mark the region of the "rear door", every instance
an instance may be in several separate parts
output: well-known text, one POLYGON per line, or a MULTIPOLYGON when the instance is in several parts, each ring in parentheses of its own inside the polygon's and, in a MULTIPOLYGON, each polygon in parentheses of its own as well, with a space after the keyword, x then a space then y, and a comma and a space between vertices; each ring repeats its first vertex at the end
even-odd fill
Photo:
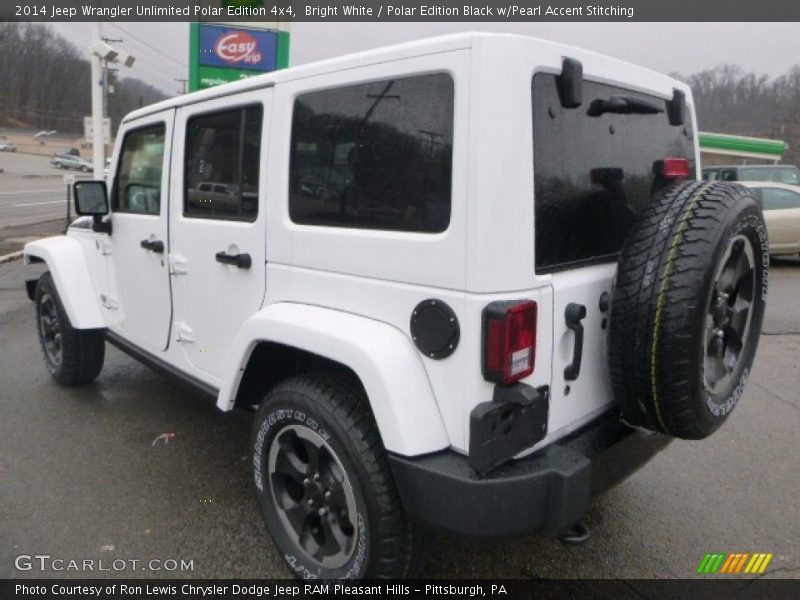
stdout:
POLYGON ((170 232, 174 303, 173 336, 200 379, 214 385, 218 383, 228 347, 245 319, 255 313, 261 305, 265 291, 265 207, 262 196, 265 179, 266 146, 264 139, 272 90, 266 89, 195 104, 179 109, 176 119, 175 177, 170 232))
POLYGON ((555 75, 540 72, 533 79, 534 168, 537 274, 550 274, 553 294, 553 361, 550 432, 580 422, 601 411, 613 401, 606 348, 610 298, 618 253, 637 215, 650 200, 654 184, 654 163, 668 157, 689 158, 694 173, 694 145, 691 124, 671 126, 665 111, 665 100, 614 86, 586 81, 583 86, 584 103, 577 109, 563 108, 559 100, 555 75), (628 114, 604 112, 591 117, 587 108, 596 100, 601 101, 620 96, 634 98, 651 105, 657 112, 628 114))

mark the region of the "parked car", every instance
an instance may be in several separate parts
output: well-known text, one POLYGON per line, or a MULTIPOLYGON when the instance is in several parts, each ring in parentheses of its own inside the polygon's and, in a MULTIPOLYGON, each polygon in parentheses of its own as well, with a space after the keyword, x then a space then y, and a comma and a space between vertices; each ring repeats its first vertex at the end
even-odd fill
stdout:
POLYGON ((768 232, 770 255, 783 255, 800 253, 800 187, 778 183, 756 182, 742 182, 742 184, 752 190, 761 204, 768 232))
POLYGON ((80 149, 73 147, 64 147, 56 149, 52 157, 61 156, 69 156, 80 157, 80 149))
POLYGON ((17 146, 11 143, 7 142, 0 142, 0 151, 7 152, 16 152, 17 150, 17 146))
POLYGON ((735 165, 733 166, 722 166, 706 167, 702 169, 703 179, 707 181, 769 181, 787 184, 800 185, 800 171, 795 165, 735 165))
POLYGON ((767 243, 761 209, 745 187, 697 181, 696 125, 691 89, 676 79, 569 46, 514 35, 462 34, 420 41, 269 73, 155 104, 126 115, 119 128, 112 181, 79 181, 74 187, 78 218, 65 234, 25 245, 26 287, 34 305, 45 366, 59 385, 88 384, 102 372, 106 342, 216 398, 217 408, 255 407, 249 458, 256 497, 278 551, 296 576, 319 579, 402 577, 419 569, 423 526, 476 537, 540 531, 577 542, 589 536, 581 522, 593 497, 638 469, 674 439, 703 439, 721 427, 741 398, 754 356, 766 300, 767 243))
POLYGON ((79 156, 67 155, 55 155, 51 158, 50 163, 57 168, 62 169, 72 169, 87 172, 93 171, 93 163, 79 156))

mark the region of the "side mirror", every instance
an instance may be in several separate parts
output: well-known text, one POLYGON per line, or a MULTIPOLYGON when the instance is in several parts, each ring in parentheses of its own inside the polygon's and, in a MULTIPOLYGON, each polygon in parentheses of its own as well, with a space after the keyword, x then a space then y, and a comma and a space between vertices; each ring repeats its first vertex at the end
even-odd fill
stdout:
POLYGON ((73 190, 76 213, 81 216, 92 216, 94 220, 93 230, 100 232, 111 233, 111 227, 110 223, 104 222, 101 218, 109 213, 109 207, 106 183, 103 181, 76 181, 73 186, 73 190))

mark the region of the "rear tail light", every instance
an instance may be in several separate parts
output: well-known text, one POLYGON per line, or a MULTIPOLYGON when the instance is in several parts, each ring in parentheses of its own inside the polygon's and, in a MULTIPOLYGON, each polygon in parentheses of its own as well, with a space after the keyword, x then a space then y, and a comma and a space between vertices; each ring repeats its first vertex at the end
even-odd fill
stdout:
POLYGON ((673 157, 654 162, 654 173, 664 179, 681 179, 689 176, 691 170, 689 160, 684 158, 675 158, 673 157))
POLYGON ((536 340, 537 304, 532 301, 503 301, 491 303, 483 309, 483 375, 486 380, 504 385, 509 385, 530 375, 534 371, 536 340))

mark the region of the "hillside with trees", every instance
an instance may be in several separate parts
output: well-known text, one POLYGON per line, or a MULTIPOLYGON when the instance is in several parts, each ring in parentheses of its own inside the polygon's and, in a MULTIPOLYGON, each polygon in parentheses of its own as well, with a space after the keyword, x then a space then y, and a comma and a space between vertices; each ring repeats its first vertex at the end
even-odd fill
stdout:
MULTIPOLYGON (((0 23, 0 72, 2 76, 0 84, 0 127, 48 129, 71 133, 81 133, 83 128, 83 117, 90 114, 90 62, 76 46, 55 33, 47 26, 30 24, 0 23)), ((113 77, 109 80, 114 87, 114 93, 109 95, 108 110, 114 132, 123 114, 142 106, 168 97, 158 89, 138 79, 124 78, 117 81, 113 77)))
POLYGON ((790 145, 783 162, 800 164, 800 66, 795 66, 785 75, 772 79, 764 75, 744 72, 739 66, 723 64, 711 69, 702 71, 687 77, 675 76, 689 83, 694 93, 699 128, 705 131, 781 139, 790 145))
MULTIPOLYGON (((43 25, 9 23, 0 23, 0 71, 2 78, 0 89, 0 126, 26 128, 54 129, 63 132, 82 132, 83 116, 90 114, 89 63, 77 47, 43 25)), ((687 76, 675 75, 690 84, 694 92, 699 128, 707 131, 783 139, 791 146, 784 159, 788 163, 800 163, 800 65, 777 78, 746 72, 736 65, 722 65, 687 76)), ((114 82, 115 93, 109 96, 108 111, 114 131, 124 114, 134 109, 160 100, 166 97, 160 90, 138 79, 125 78, 114 82)))

